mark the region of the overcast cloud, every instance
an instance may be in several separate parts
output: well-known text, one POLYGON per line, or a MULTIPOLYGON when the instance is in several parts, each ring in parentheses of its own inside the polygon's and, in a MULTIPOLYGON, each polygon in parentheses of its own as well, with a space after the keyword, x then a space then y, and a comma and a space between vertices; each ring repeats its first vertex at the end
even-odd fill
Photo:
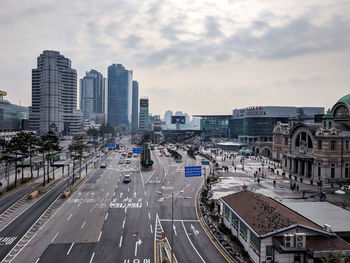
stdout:
POLYGON ((310 0, 306 1, 288 0, 281 1, 275 0, 186 0, 142 1, 112 0, 102 1, 62 0, 58 1, 40 0, 2 0, 0 14, 0 89, 9 92, 7 99, 14 103, 31 105, 31 69, 36 67, 36 60, 43 50, 57 50, 72 60, 72 65, 78 72, 78 78, 82 78, 87 70, 95 69, 106 75, 108 64, 119 63, 134 71, 134 78, 140 82, 140 96, 149 96, 151 112, 155 114, 163 114, 167 109, 180 110, 193 114, 230 114, 234 108, 258 105, 322 106, 329 108, 342 96, 350 93, 350 0, 310 0))

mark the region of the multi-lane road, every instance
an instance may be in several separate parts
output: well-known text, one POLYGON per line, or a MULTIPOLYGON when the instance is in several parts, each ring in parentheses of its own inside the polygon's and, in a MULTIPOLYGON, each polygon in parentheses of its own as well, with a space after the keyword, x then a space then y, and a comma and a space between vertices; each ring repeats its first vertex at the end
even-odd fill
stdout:
MULTIPOLYGON (((6 256, 9 252, 13 254, 12 262, 110 262, 141 263, 155 262, 156 241, 165 238, 160 235, 165 232, 169 243, 172 244, 177 262, 227 262, 223 255, 218 251, 202 228, 197 216, 195 208, 195 197, 204 178, 184 178, 184 166, 199 164, 199 161, 188 158, 184 154, 183 163, 175 163, 173 158, 161 156, 157 148, 152 153, 154 163, 152 171, 139 171, 139 157, 131 157, 131 164, 118 164, 122 154, 114 151, 105 160, 107 167, 103 169, 96 169, 77 189, 71 196, 51 210, 50 217, 37 228, 29 228, 35 223, 30 220, 32 213, 43 213, 39 201, 15 220, 17 224, 11 223, 0 232, 0 256, 3 262, 8 262, 6 256), (10 246, 1 240, 6 235, 10 237, 16 236, 10 246), (123 183, 124 174, 131 174, 131 183, 123 183), (175 195, 172 209, 171 194, 175 195), (28 229, 28 233, 24 236, 23 229, 28 229), (171 221, 172 217, 174 222, 173 228, 171 221)), ((53 199, 57 194, 49 192, 53 199)), ((59 188, 54 188, 58 191, 63 191, 59 188)), ((131 148, 132 144, 125 146, 131 148)))

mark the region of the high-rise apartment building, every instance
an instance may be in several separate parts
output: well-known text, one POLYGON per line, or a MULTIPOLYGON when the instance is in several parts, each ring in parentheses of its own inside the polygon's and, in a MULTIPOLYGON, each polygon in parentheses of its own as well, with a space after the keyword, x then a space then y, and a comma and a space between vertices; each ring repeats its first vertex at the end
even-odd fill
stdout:
POLYGON ((49 129, 50 125, 55 124, 57 133, 64 135, 72 135, 79 131, 82 119, 81 112, 77 110, 77 75, 76 70, 71 68, 71 61, 63 56, 57 51, 53 51, 45 50, 37 59, 37 68, 32 70, 32 105, 30 108, 30 113, 29 128, 40 134, 46 133, 49 129))
POLYGON ((133 131, 136 131, 138 128, 138 118, 139 120, 138 111, 138 104, 139 88, 139 84, 137 81, 133 81, 132 84, 132 120, 131 127, 133 131))
POLYGON ((101 73, 97 71, 92 69, 91 71, 87 72, 85 76, 80 80, 80 108, 83 114, 83 118, 87 120, 92 120, 96 121, 96 116, 102 116, 105 112, 105 79, 101 73))
POLYGON ((141 98, 140 101, 140 105, 139 122, 139 130, 142 131, 149 131, 150 127, 149 126, 149 102, 148 98, 141 98))
POLYGON ((133 71, 125 69, 124 65, 118 64, 113 64, 108 67, 108 106, 107 123, 115 127, 119 127, 125 130, 129 130, 131 124, 132 102, 132 83, 133 71))

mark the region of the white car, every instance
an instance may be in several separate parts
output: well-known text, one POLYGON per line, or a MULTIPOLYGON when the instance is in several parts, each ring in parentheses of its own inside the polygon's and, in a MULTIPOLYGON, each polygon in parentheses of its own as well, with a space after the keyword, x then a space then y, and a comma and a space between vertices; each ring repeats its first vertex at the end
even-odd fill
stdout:
POLYGON ((123 181, 124 183, 128 183, 131 182, 131 175, 129 174, 125 174, 124 177, 123 181))

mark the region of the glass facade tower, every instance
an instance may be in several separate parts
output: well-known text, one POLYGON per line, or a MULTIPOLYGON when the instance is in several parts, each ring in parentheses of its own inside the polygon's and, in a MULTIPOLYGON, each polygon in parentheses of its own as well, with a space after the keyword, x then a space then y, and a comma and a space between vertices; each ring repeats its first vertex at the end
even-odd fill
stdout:
POLYGON ((133 71, 125 69, 124 65, 118 64, 113 64, 108 67, 108 106, 107 123, 114 127, 118 127, 124 130, 129 130, 131 125, 132 101, 132 81, 133 71))
POLYGON ((86 72, 86 76, 80 80, 80 109, 82 110, 84 119, 88 119, 94 114, 103 114, 105 111, 105 79, 101 73, 95 70, 90 70, 92 71, 86 72))
POLYGON ((131 127, 133 131, 137 130, 138 128, 138 107, 139 86, 139 83, 136 81, 133 81, 132 84, 132 122, 131 127))

